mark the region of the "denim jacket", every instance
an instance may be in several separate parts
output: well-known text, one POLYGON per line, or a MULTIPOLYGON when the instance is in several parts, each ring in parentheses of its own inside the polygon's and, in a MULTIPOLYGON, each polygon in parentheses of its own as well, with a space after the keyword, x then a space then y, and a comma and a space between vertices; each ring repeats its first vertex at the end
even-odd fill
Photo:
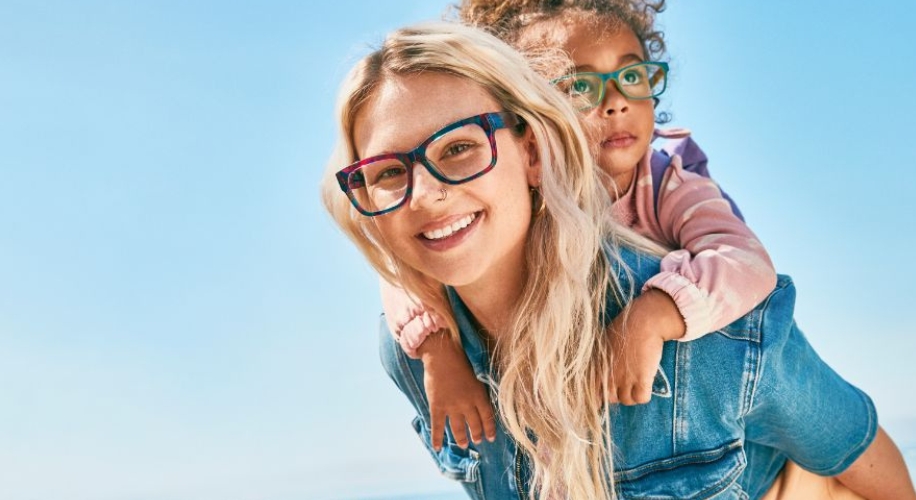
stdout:
MULTIPOLYGON (((636 406, 613 405, 609 408, 614 448, 614 481, 618 499, 746 499, 762 497, 789 458, 816 474, 833 475, 843 471, 868 447, 877 432, 877 419, 873 404, 865 394, 842 379, 819 358, 793 321, 795 290, 790 277, 780 276, 775 290, 751 312, 725 328, 690 342, 666 342, 650 403, 636 406)), ((423 383, 423 363, 407 357, 393 340, 383 319, 381 323, 380 348, 383 366, 417 411, 412 425, 444 476, 460 482, 470 497, 479 500, 520 500, 528 496, 529 464, 498 420, 496 440, 459 448, 449 430, 439 453, 431 448, 428 404, 423 383)), ((496 391, 486 351, 467 310, 452 289, 449 294, 465 351, 478 379, 496 391)), ((644 281, 658 272, 658 260, 622 248, 621 254, 631 273, 617 272, 626 290, 631 280, 637 291, 644 281)), ((622 306, 608 304, 609 317, 615 316, 622 306)))

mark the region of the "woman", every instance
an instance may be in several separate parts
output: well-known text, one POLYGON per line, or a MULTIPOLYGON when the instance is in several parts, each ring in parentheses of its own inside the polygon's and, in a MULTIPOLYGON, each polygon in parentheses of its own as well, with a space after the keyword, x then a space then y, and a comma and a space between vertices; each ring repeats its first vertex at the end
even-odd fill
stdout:
MULTIPOLYGON (((870 399, 837 376, 814 353, 792 321, 794 290, 786 277, 758 308, 723 330, 689 343, 665 344, 650 404, 608 409, 604 398, 613 361, 604 324, 620 312, 646 279, 659 271, 652 244, 613 224, 605 182, 592 161, 574 109, 505 44, 481 32, 454 24, 401 30, 389 36, 383 48, 362 60, 345 80, 340 103, 341 140, 324 183, 324 201, 332 215, 383 276, 400 283, 448 321, 449 329, 428 339, 423 362, 408 359, 385 331, 381 336, 383 364, 419 412, 414 426, 429 446, 428 395, 423 389, 424 364, 449 349, 463 349, 471 365, 448 368, 473 370, 497 399, 499 418, 495 440, 462 449, 447 435, 447 446, 433 454, 444 473, 462 481, 474 498, 564 497, 578 499, 610 498, 615 490, 623 497, 684 498, 758 498, 774 484, 788 458, 822 475, 856 474, 873 466, 906 474, 892 444, 879 429, 870 399)), ((876 478, 859 474, 867 485, 876 478)), ((484 424, 468 417, 471 426, 484 424)))

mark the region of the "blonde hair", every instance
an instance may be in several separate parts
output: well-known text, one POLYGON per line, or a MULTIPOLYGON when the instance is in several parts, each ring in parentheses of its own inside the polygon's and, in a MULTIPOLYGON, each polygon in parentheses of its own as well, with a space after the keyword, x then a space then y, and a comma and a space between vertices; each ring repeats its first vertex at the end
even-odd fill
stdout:
POLYGON ((526 282, 505 332, 498 332, 494 361, 498 374, 498 407, 506 428, 533 461, 532 495, 598 499, 613 497, 610 427, 605 413, 605 387, 611 367, 609 341, 602 322, 608 296, 622 304, 635 292, 621 289, 617 270, 626 270, 616 251, 620 245, 656 250, 648 241, 612 222, 611 201, 592 157, 575 109, 530 67, 526 59, 499 39, 480 30, 453 23, 439 23, 401 29, 390 34, 380 48, 357 63, 343 82, 337 107, 340 140, 330 160, 322 186, 323 201, 330 214, 383 277, 401 285, 424 304, 447 318, 453 339, 459 339, 443 285, 407 266, 385 243, 372 220, 359 214, 340 190, 333 173, 358 159, 352 134, 356 116, 385 78, 425 72, 445 73, 477 82, 506 110, 521 116, 533 132, 542 166, 540 193, 547 210, 532 219, 526 242, 526 282))

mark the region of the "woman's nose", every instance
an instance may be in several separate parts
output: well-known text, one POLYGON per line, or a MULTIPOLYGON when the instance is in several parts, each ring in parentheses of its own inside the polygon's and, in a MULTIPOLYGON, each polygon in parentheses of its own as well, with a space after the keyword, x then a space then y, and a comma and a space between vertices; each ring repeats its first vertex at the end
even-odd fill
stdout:
POLYGON ((443 199, 442 192, 446 185, 433 176, 422 163, 418 162, 413 165, 413 184, 410 204, 410 208, 416 210, 416 209, 427 208, 432 204, 443 199))

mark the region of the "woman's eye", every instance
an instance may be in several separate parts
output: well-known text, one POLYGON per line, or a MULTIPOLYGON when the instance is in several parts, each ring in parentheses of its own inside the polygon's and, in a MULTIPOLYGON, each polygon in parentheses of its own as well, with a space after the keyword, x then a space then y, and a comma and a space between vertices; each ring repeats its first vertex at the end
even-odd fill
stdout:
POLYGON ((355 171, 350 174, 347 179, 348 185, 350 189, 359 189, 365 187, 365 180, 364 175, 362 171, 355 171))
POLYGON ((445 158, 458 155, 470 149, 474 145, 464 142, 466 143, 455 143, 450 145, 444 149, 442 157, 445 158))
POLYGON ((401 165, 396 165, 394 166, 388 167, 378 172, 375 178, 376 183, 382 182, 389 181, 398 177, 406 173, 406 168, 401 165))

